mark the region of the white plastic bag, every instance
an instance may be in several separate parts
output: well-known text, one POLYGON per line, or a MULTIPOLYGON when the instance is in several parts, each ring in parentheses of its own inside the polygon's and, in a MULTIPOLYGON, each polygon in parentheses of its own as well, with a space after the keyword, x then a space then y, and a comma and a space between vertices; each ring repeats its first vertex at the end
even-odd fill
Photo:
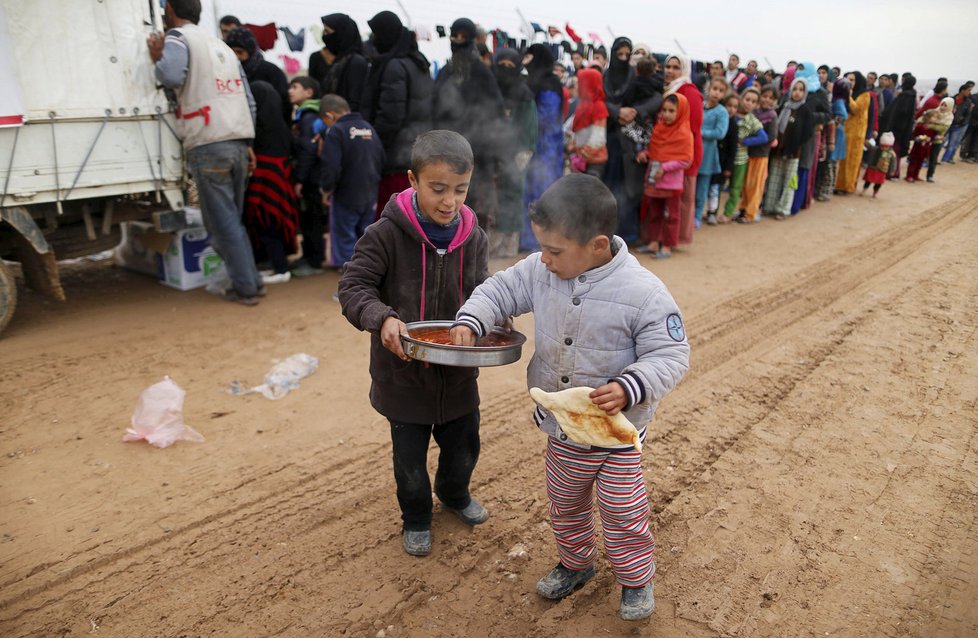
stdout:
POLYGON ((123 441, 135 441, 144 439, 156 447, 165 448, 180 440, 204 442, 203 436, 189 426, 183 423, 182 410, 186 392, 167 376, 162 381, 149 387, 141 393, 131 420, 131 426, 123 437, 123 441))
POLYGON ((259 393, 271 400, 278 400, 288 394, 291 390, 299 387, 300 380, 318 370, 319 361, 316 357, 303 353, 299 353, 290 356, 274 365, 265 376, 263 384, 250 388, 244 388, 242 382, 237 380, 233 381, 227 392, 234 395, 243 395, 253 393, 259 393))

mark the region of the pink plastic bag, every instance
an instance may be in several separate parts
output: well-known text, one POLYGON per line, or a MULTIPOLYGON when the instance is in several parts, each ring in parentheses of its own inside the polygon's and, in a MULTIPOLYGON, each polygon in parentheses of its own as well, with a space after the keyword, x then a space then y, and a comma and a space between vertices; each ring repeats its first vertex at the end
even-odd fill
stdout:
POLYGON ((203 442, 204 437, 182 421, 182 409, 186 392, 167 376, 164 380, 149 387, 141 393, 131 420, 132 427, 128 428, 122 441, 135 441, 144 439, 156 447, 165 448, 180 440, 203 442))

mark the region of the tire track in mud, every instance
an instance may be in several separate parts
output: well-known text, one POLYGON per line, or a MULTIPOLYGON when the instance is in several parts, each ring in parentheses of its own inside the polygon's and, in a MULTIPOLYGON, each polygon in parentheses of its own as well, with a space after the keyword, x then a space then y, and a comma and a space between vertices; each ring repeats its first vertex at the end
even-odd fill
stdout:
MULTIPOLYGON (((367 579, 389 577, 411 584, 370 614, 395 620, 429 601, 428 593, 445 589, 413 578, 415 564, 394 560, 400 553, 393 498, 393 485, 384 451, 373 445, 347 460, 330 450, 322 461, 328 469, 310 474, 260 498, 246 499, 246 488, 239 491, 241 503, 208 515, 173 532, 72 567, 52 579, 47 569, 33 570, 32 576, 3 584, 6 595, 0 602, 0 626, 23 622, 26 616, 82 598, 124 576, 153 590, 157 566, 165 562, 168 575, 182 581, 203 568, 228 568, 242 549, 263 548, 261 539, 275 536, 304 539, 307 546, 348 536, 350 530, 366 530, 367 534, 310 565, 308 551, 267 557, 255 573, 287 575, 290 580, 329 573, 345 564, 344 573, 367 579), (177 563, 163 559, 162 555, 175 551, 183 554, 177 563)), ((692 372, 661 412, 652 443, 652 459, 676 459, 674 473, 656 479, 653 502, 658 513, 800 383, 850 334, 858 323, 841 318, 805 354, 801 363, 779 372, 778 379, 752 384, 747 415, 742 408, 722 431, 700 432, 696 427, 697 415, 716 406, 717 395, 711 385, 747 352, 845 296, 895 265, 915 248, 971 215, 978 206, 970 195, 953 200, 813 266, 787 282, 740 295, 688 320, 694 356, 692 372)), ((497 517, 507 512, 501 505, 523 509, 507 520, 525 524, 546 519, 547 509, 540 471, 540 441, 528 418, 530 402, 523 391, 514 391, 484 402, 483 451, 507 459, 513 473, 475 478, 474 492, 488 496, 497 517), (533 485, 530 497, 513 485, 533 485)), ((440 552, 436 560, 449 566, 455 577, 442 585, 450 589, 495 572, 499 554, 479 547, 506 548, 528 537, 525 529, 482 527, 473 541, 458 523, 452 549, 440 552)), ((368 619, 333 622, 330 629, 364 631, 372 627, 368 619)), ((219 605, 208 614, 204 609, 194 628, 218 621, 230 606, 219 605)), ((106 592, 103 610, 108 611, 130 599, 106 592)), ((338 611, 357 609, 347 591, 338 611)), ((531 539, 548 539, 549 530, 534 528, 531 539)), ((48 620, 45 633, 64 622, 55 617, 48 620)))

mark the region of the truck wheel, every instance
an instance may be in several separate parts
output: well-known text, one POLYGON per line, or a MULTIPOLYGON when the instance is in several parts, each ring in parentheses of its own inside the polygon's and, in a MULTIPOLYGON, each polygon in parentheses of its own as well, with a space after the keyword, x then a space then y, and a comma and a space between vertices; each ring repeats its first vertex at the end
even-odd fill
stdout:
POLYGON ((11 319, 15 311, 17 294, 16 281, 13 274, 7 265, 0 260, 0 332, 1 334, 11 319))

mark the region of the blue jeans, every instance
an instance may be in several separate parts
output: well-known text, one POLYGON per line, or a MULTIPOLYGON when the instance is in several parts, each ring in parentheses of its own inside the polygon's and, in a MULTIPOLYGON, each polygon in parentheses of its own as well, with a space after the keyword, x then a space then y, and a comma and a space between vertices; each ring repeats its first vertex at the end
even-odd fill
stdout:
POLYGON ((242 221, 245 191, 247 182, 247 144, 243 141, 233 140, 203 145, 187 151, 188 168, 197 185, 201 210, 205 227, 210 235, 211 243, 217 253, 223 260, 235 291, 242 296, 255 296, 262 284, 257 270, 250 241, 242 221))
POLYGON ((959 145, 967 130, 967 126, 951 127, 945 137, 945 152, 942 161, 947 162, 953 159, 958 146, 959 145))
POLYGON ((696 220, 702 220, 704 210, 708 197, 712 179, 712 175, 708 174, 697 174, 695 201, 695 206, 694 211, 696 220))
POLYGON ((331 209, 329 219, 329 228, 331 255, 331 266, 340 267, 352 259, 356 242, 363 235, 365 228, 373 222, 376 216, 376 201, 357 207, 350 207, 340 202, 334 197, 331 201, 331 209))

